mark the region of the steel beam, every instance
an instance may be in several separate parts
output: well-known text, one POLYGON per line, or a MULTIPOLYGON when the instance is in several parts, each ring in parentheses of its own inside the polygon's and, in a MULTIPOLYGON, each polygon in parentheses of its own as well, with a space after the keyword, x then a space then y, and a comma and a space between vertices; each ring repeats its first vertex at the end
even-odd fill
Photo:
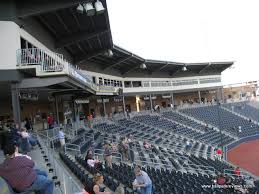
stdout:
POLYGON ((28 1, 22 0, 16 0, 17 12, 17 17, 20 18, 26 18, 26 17, 38 15, 43 14, 48 12, 52 12, 58 10, 68 8, 73 6, 77 6, 80 3, 94 2, 94 0, 61 0, 63 1, 55 0, 50 1, 40 0, 26 0, 28 1))
POLYGON ((58 48, 62 48, 71 44, 79 42, 84 40, 88 40, 90 39, 106 33, 110 31, 109 29, 99 29, 101 30, 97 30, 94 32, 84 31, 71 34, 67 35, 66 37, 62 37, 60 40, 56 41, 55 46, 56 50, 58 48))

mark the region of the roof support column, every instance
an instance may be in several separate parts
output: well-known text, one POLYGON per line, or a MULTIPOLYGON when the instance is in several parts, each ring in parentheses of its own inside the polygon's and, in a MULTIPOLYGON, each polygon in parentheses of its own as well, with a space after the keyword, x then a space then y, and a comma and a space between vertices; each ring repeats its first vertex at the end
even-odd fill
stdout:
POLYGON ((224 88, 222 87, 220 91, 221 91, 221 100, 223 104, 224 102, 224 88))
POLYGON ((55 111, 56 117, 56 121, 58 125, 60 124, 59 115, 59 109, 58 105, 59 107, 58 98, 59 97, 55 96, 55 111))
POLYGON ((201 95, 200 91, 198 91, 199 103, 201 104, 202 103, 201 100, 201 95))
POLYGON ((104 98, 102 99, 103 105, 104 117, 106 117, 106 112, 105 99, 104 98))
POLYGON ((19 94, 18 83, 12 83, 11 86, 12 103, 13 118, 15 123, 19 125, 19 129, 21 126, 21 116, 20 103, 19 94))
POLYGON ((122 97, 123 106, 124 116, 126 116, 126 109, 125 100, 124 93, 122 97))
POLYGON ((80 121, 79 116, 79 109, 78 105, 75 101, 74 99, 73 103, 74 107, 74 111, 75 123, 76 135, 77 133, 78 128, 79 130, 79 119, 80 121))
POLYGON ((174 108, 174 95, 175 94, 171 93, 171 102, 172 106, 170 107, 174 108))
POLYGON ((150 108, 151 112, 153 112, 153 108, 152 95, 150 93, 149 97, 150 101, 150 108))

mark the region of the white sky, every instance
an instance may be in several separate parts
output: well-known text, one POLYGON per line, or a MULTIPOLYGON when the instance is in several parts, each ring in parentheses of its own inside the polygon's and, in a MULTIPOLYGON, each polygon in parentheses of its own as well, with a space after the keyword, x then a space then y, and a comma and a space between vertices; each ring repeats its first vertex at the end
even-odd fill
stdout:
POLYGON ((223 84, 236 83, 254 80, 259 80, 258 72, 259 66, 259 0, 158 0, 107 0, 110 23, 114 42, 117 45, 138 55, 147 59, 164 60, 180 62, 200 62, 235 61, 235 68, 226 70, 223 74, 223 84))

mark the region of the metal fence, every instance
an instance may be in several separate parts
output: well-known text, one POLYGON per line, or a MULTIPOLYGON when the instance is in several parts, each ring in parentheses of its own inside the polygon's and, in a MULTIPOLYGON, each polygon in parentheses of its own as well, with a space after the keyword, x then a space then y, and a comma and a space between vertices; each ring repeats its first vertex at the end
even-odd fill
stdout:
POLYGON ((48 137, 42 134, 38 134, 37 137, 39 138, 37 138, 43 149, 43 150, 46 154, 48 159, 49 159, 49 163, 51 163, 53 167, 54 171, 53 170, 53 175, 58 177, 61 183, 61 192, 64 194, 71 194, 82 193, 83 189, 82 190, 83 186, 78 184, 71 176, 71 175, 65 168, 56 155, 56 152, 53 150, 55 149, 54 147, 50 148, 51 139, 48 137))

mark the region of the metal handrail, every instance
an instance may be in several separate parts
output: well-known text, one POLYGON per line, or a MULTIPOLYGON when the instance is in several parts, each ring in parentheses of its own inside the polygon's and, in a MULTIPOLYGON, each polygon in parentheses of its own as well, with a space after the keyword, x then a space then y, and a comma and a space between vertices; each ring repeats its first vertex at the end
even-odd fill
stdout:
POLYGON ((38 139, 41 144, 43 149, 45 149, 46 152, 50 161, 54 167, 54 171, 55 175, 59 175, 60 180, 62 180, 61 183, 63 183, 63 192, 64 194, 79 193, 82 191, 82 187, 80 187, 67 171, 63 167, 62 170, 58 170, 57 166, 63 166, 63 164, 59 161, 55 155, 54 151, 53 149, 49 149, 45 143, 44 144, 42 138, 38 138, 38 139), (67 177, 69 178, 69 182, 68 180, 67 184, 69 184, 70 185, 66 187, 66 184, 65 177, 67 177), (71 189, 70 191, 67 191, 67 188, 71 189), (76 188, 74 191, 74 187, 76 188), (72 187, 71 185, 72 182, 72 187), (72 193, 71 191, 72 190, 72 193))
MULTIPOLYGON (((206 170, 202 169, 198 169, 200 170, 202 170, 202 172, 208 172, 216 174, 216 172, 212 170, 206 169, 208 170, 204 169, 206 170)), ((197 170, 197 169, 188 167, 184 167, 185 170, 188 171, 193 170, 197 170)))
MULTIPOLYGON (((189 164, 189 167, 192 166, 200 168, 203 168, 212 169, 213 172, 216 172, 215 168, 211 166, 197 165, 193 164, 189 164)), ((187 166, 186 168, 188 168, 187 166)))
POLYGON ((75 151, 79 153, 80 155, 81 153, 81 149, 79 148, 82 148, 78 145, 69 143, 66 143, 64 147, 64 150, 66 154, 67 150, 75 151), (68 147, 68 146, 72 146, 77 147, 75 149, 73 148, 68 147))
MULTIPOLYGON (((81 72, 81 71, 71 64, 66 60, 64 58, 62 54, 55 53, 50 51, 44 50, 37 48, 28 48, 26 49, 19 49, 16 51, 17 57, 17 65, 21 67, 24 66, 36 65, 40 65, 41 66, 40 71, 43 72, 48 73, 55 72, 59 72, 70 75, 72 77, 85 84, 89 87, 96 91, 97 91, 97 85, 92 82, 92 78, 84 73, 81 72)), ((115 91, 115 88, 113 88, 113 91, 115 91)))
POLYGON ((93 144, 94 140, 94 134, 93 133, 91 134, 87 134, 87 132, 86 132, 83 137, 84 138, 84 142, 85 142, 87 137, 93 140, 91 140, 93 144))
POLYGON ((46 141, 46 145, 48 146, 52 145, 54 147, 51 149, 55 149, 54 141, 58 139, 59 138, 51 138, 47 136, 46 135, 39 132, 36 134, 39 136, 45 137, 44 138, 46 141))
POLYGON ((252 177, 250 174, 245 172, 241 169, 240 168, 241 175, 239 175, 235 174, 235 170, 231 169, 225 169, 223 170, 224 174, 227 174, 232 176, 241 177, 249 178, 252 177))
POLYGON ((160 168, 160 166, 164 167, 164 165, 167 169, 168 167, 172 169, 175 167, 173 165, 160 163, 156 162, 154 162, 150 161, 152 162, 140 160, 134 160, 134 163, 139 164, 137 163, 142 163, 143 165, 143 163, 147 165, 151 165, 150 164, 155 166, 159 166, 160 168))
MULTIPOLYGON (((95 155, 102 156, 103 156, 104 152, 104 149, 94 149, 94 153, 93 151, 95 157, 95 155), (96 153, 96 151, 100 151, 103 153, 96 153)), ((113 157, 120 159, 121 162, 122 160, 122 155, 118 152, 112 152, 113 157), (117 156, 113 155, 115 154, 119 156, 117 156)))

